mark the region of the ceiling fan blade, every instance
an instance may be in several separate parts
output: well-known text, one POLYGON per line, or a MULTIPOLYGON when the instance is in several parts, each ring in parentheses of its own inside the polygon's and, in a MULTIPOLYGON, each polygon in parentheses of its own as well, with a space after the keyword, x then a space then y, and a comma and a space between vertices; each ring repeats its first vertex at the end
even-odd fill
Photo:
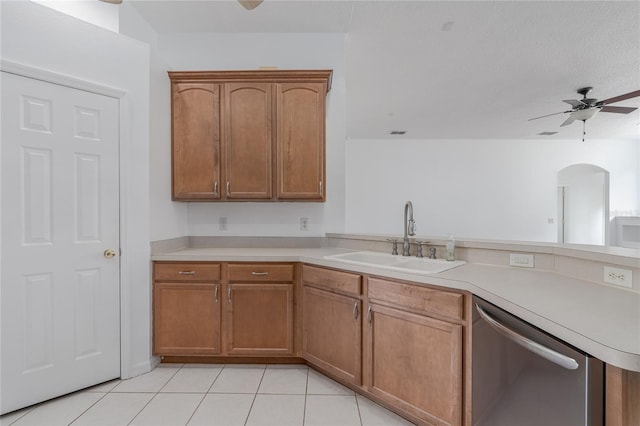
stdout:
POLYGON ((562 101, 569 104, 574 108, 578 108, 586 105, 585 103, 579 100, 564 100, 562 101))
POLYGON ((569 116, 566 121, 561 124, 561 127, 566 126, 572 124, 575 120, 576 119, 572 116, 569 116))
POLYGON ((601 101, 600 102, 607 105, 613 103, 619 102, 628 99, 640 96, 640 90, 636 90, 636 91, 631 92, 601 101))
POLYGON ((560 112, 544 115, 542 116, 529 119, 528 121, 536 120, 538 119, 547 117, 555 115, 569 113, 573 111, 562 111, 564 112, 560 112))
POLYGON ((238 0, 238 1, 245 9, 250 10, 254 9, 255 8, 260 5, 263 1, 264 0, 238 0))
POLYGON ((608 106, 603 106, 601 109, 602 112, 618 113, 623 114, 627 114, 632 112, 638 109, 639 108, 632 107, 628 107, 608 106))

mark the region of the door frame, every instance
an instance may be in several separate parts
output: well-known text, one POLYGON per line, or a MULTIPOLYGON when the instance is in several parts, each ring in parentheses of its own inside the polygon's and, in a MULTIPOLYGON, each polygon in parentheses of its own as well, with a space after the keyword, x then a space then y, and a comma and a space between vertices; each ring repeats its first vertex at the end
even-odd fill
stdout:
POLYGON ((11 61, 0 59, 0 71, 9 73, 50 83, 114 98, 118 101, 118 110, 119 126, 118 135, 119 155, 118 159, 119 175, 119 220, 120 268, 119 272, 120 310, 120 378, 127 378, 134 374, 130 365, 131 341, 131 301, 129 295, 132 286, 130 276, 125 272, 130 271, 132 262, 130 255, 132 245, 127 237, 127 233, 121 232, 125 227, 129 209, 127 202, 128 186, 122 183, 127 181, 127 171, 130 165, 124 149, 123 141, 128 139, 126 135, 132 124, 127 91, 116 87, 101 84, 64 74, 11 61))
POLYGON ((567 217, 567 200, 572 198, 574 192, 570 184, 567 183, 567 178, 560 176, 565 172, 579 169, 585 174, 603 174, 601 206, 602 206, 601 227, 602 225, 602 241, 601 245, 606 246, 610 245, 610 171, 594 164, 586 163, 577 163, 566 166, 557 172, 557 185, 558 191, 557 195, 558 207, 558 243, 567 243, 567 229, 566 225, 567 217))

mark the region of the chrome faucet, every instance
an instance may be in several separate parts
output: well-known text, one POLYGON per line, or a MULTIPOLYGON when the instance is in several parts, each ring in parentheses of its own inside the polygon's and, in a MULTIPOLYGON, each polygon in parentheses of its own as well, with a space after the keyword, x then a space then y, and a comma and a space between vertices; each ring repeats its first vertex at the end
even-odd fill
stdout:
POLYGON ((404 227, 403 250, 403 256, 410 256, 410 244, 408 236, 415 236, 415 222, 413 218, 413 206, 411 201, 407 201, 405 205, 404 212, 404 227))

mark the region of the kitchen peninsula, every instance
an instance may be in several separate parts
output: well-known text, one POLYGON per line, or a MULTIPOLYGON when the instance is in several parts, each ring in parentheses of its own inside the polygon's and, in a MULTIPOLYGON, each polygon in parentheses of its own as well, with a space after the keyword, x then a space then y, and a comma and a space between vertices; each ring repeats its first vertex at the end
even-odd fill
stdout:
MULTIPOLYGON (((453 424, 468 424, 470 416, 470 367, 469 357, 471 317, 470 298, 472 294, 482 298, 556 337, 607 363, 607 424, 616 424, 614 420, 637 415, 637 407, 632 403, 640 367, 640 296, 637 291, 618 288, 598 282, 597 275, 605 264, 628 268, 639 274, 636 255, 622 255, 614 251, 594 254, 579 247, 574 248, 549 244, 504 243, 481 241, 459 241, 455 254, 468 263, 441 273, 429 275, 392 271, 381 266, 346 264, 329 256, 356 250, 391 251, 385 236, 329 234, 326 238, 310 239, 267 238, 255 239, 248 238, 224 239, 192 237, 154 243, 152 260, 157 264, 179 262, 214 263, 227 266, 249 264, 265 265, 283 263, 294 265, 296 272, 294 278, 294 356, 302 358, 328 375, 392 408, 415 422, 442 421, 453 424), (432 306, 406 308, 411 316, 424 307, 425 317, 452 325, 448 332, 461 334, 451 341, 461 341, 462 348, 447 347, 461 356, 460 389, 449 383, 444 384, 447 390, 459 396, 460 405, 422 407, 395 396, 376 391, 366 349, 360 352, 364 366, 349 373, 345 368, 332 369, 312 357, 305 356, 302 323, 304 305, 302 294, 327 296, 329 290, 341 297, 349 296, 353 302, 347 306, 354 317, 367 321, 368 307, 379 305, 380 294, 372 296, 371 283, 380 281, 389 294, 396 289, 401 296, 388 294, 394 300, 381 302, 383 314, 388 306, 407 306, 400 294, 404 291, 419 299, 421 290, 433 291, 424 299, 445 305, 444 312, 432 306), (318 269, 361 277, 365 288, 351 293, 347 284, 337 290, 319 287, 303 273, 304 268, 313 272, 318 269), (509 253, 527 253, 535 256, 535 269, 508 266, 509 253), (585 262, 591 265, 588 271, 583 267, 585 262)), ((431 238, 432 246, 437 248, 438 257, 442 257, 445 241, 431 238)), ((348 282, 348 275, 335 277, 330 282, 348 282)), ((362 347, 370 344, 363 326, 362 347)))

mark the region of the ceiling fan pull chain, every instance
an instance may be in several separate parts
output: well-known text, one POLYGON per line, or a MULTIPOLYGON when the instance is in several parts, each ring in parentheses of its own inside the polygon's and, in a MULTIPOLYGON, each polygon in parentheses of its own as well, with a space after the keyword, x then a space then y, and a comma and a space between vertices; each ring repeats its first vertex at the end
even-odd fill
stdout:
POLYGON ((586 128, 586 120, 583 120, 583 133, 582 142, 585 142, 586 128))

